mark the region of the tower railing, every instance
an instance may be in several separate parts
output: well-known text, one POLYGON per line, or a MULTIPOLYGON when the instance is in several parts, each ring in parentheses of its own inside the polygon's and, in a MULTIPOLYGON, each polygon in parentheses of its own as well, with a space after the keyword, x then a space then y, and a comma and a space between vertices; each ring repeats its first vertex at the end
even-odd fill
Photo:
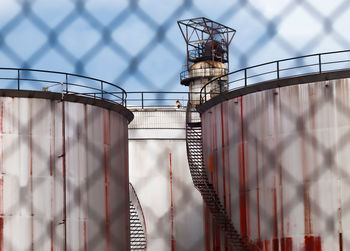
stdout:
POLYGON ((226 62, 228 61, 227 49, 224 47, 228 46, 224 43, 221 43, 217 42, 221 45, 222 51, 223 53, 219 55, 213 55, 212 54, 207 52, 203 45, 197 48, 189 50, 189 60, 191 60, 193 62, 204 61, 213 59, 213 56, 215 57, 215 61, 226 62))
POLYGON ((180 80, 181 82, 186 79, 196 77, 203 77, 203 73, 212 73, 209 71, 211 71, 215 70, 215 74, 217 74, 220 72, 221 75, 224 75, 228 73, 228 69, 224 68, 219 68, 212 66, 213 67, 208 67, 200 68, 189 70, 185 70, 180 73, 180 80), (194 73, 191 76, 190 72, 194 73))
POLYGON ((203 86, 200 92, 200 102, 203 103, 207 102, 211 97, 213 93, 221 93, 220 89, 211 89, 209 93, 207 88, 212 82, 229 77, 226 88, 224 88, 225 92, 239 89, 243 89, 249 86, 257 85, 269 81, 286 79, 294 77, 305 76, 313 74, 320 74, 332 72, 340 70, 350 69, 350 50, 341 50, 343 51, 338 51, 314 54, 290 58, 264 63, 234 71, 213 79, 203 86))

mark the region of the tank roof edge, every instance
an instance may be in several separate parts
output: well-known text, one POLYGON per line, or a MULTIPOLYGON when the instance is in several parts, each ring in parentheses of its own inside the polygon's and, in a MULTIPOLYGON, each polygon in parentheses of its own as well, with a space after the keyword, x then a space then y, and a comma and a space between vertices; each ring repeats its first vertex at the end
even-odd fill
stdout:
POLYGON ((226 92, 223 93, 209 100, 202 104, 197 107, 198 112, 203 113, 212 107, 225 101, 228 100, 239 97, 249 94, 261 91, 277 88, 295 85, 311 83, 323 81, 341 79, 346 78, 350 78, 350 69, 346 70, 341 70, 322 73, 318 73, 291 77, 282 79, 278 79, 257 83, 256 84, 226 92))
POLYGON ((133 120, 134 116, 132 112, 125 107, 119 104, 110 102, 107 100, 97 99, 71 94, 66 94, 62 96, 61 93, 45 91, 22 90, 8 89, 0 89, 0 97, 15 97, 38 98, 54 100, 57 100, 73 102, 92 105, 111 110, 117 112, 122 115, 127 119, 129 124, 133 120))

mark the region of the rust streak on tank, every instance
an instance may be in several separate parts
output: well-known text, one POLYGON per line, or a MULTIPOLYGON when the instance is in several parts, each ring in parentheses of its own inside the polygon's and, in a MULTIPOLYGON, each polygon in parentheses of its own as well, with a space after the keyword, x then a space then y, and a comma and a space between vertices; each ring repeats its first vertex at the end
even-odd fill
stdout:
POLYGON ((216 232, 215 223, 212 219, 213 224, 212 225, 212 238, 213 236, 212 241, 213 239, 212 244, 212 249, 213 251, 217 250, 216 247, 216 232))
POLYGON ((270 251, 270 245, 271 247, 270 243, 270 240, 265 240, 265 244, 264 242, 265 246, 264 244, 265 248, 265 251, 270 251))
POLYGON ((205 232, 205 251, 210 251, 210 242, 211 238, 210 231, 210 215, 209 210, 205 203, 203 205, 204 212, 204 216, 205 232))
MULTIPOLYGON (((278 238, 274 238, 272 241, 272 250, 275 251, 279 251, 279 239, 278 238)), ((283 250, 282 250, 280 251, 285 251, 283 250)))
MULTIPOLYGON (((218 196, 220 197, 219 179, 218 160, 218 150, 217 127, 217 121, 218 120, 214 119, 214 126, 211 128, 215 129, 213 130, 214 138, 214 178, 215 176, 214 180, 215 184, 214 185, 217 191, 218 196)), ((216 116, 216 111, 215 114, 216 116)))
POLYGON ((0 188, 0 221, 1 219, 0 228, 0 251, 4 250, 3 249, 4 243, 3 245, 4 227, 4 185, 4 177, 5 179, 4 170, 4 136, 2 131, 1 140, 1 169, 0 188))
POLYGON ((215 242, 216 240, 215 249, 213 250, 217 251, 220 251, 221 249, 221 244, 220 231, 219 227, 215 224, 214 223, 215 231, 215 242))
POLYGON ((4 111, 4 104, 5 103, 1 102, 1 120, 0 118, 1 133, 5 132, 4 131, 3 124, 4 119, 3 121, 4 111))
POLYGON ((4 243, 4 209, 4 188, 3 190, 4 184, 4 176, 2 176, 2 178, 0 180, 0 193, 1 191, 0 198, 0 215, 1 213, 0 220, 0 251, 4 250, 3 249, 4 243))
POLYGON ((277 194, 276 181, 276 177, 274 177, 273 197, 273 209, 274 215, 273 220, 273 238, 274 236, 273 243, 273 250, 275 251, 279 250, 278 248, 279 244, 278 235, 278 220, 277 203, 277 194))
POLYGON ((4 228, 4 219, 2 216, 0 219, 0 251, 4 250, 3 249, 4 244, 3 246, 4 239, 3 236, 4 232, 3 234, 4 230, 3 232, 4 228))
POLYGON ((222 160, 222 170, 223 190, 224 208, 226 212, 226 178, 225 171, 226 173, 225 167, 226 169, 225 160, 225 146, 224 123, 223 106, 223 104, 222 103, 220 107, 221 123, 221 142, 222 160))
POLYGON ((245 155, 244 150, 245 152, 244 133, 243 111, 243 99, 241 96, 240 100, 241 110, 240 109, 241 123, 241 143, 238 150, 239 151, 238 155, 239 159, 239 185, 240 217, 240 227, 242 236, 244 237, 248 236, 248 230, 247 213, 248 209, 247 208, 246 187, 245 181, 246 183, 245 162, 245 155))
POLYGON ((174 209, 173 192, 173 181, 172 164, 172 156, 170 152, 169 155, 169 172, 170 190, 170 196, 171 200, 170 207, 171 228, 171 251, 175 251, 175 241, 174 224, 174 209))
POLYGON ((279 197, 280 217, 281 225, 280 223, 281 233, 281 237, 283 238, 285 237, 284 228, 284 221, 283 204, 283 185, 282 166, 283 165, 279 164, 279 197))
POLYGON ((255 144, 256 160, 255 167, 256 165, 256 182, 257 188, 256 192, 257 204, 257 223, 258 239, 259 243, 261 240, 261 236, 260 213, 260 196, 259 177, 259 173, 258 169, 259 165, 258 158, 258 144, 257 140, 255 140, 255 144))
POLYGON ((84 251, 87 251, 87 227, 86 220, 84 220, 83 229, 84 227, 83 231, 84 235, 84 251))
MULTIPOLYGON (((225 120, 226 124, 226 130, 227 152, 227 160, 228 166, 227 170, 228 182, 228 201, 229 209, 228 207, 229 213, 229 218, 232 219, 232 214, 231 195, 231 179, 230 154, 229 150, 230 148, 230 139, 229 122, 228 124, 229 119, 228 118, 225 120)), ((226 104, 226 114, 228 117, 228 103, 224 103, 226 104)))
POLYGON ((104 165, 105 185, 105 203, 106 227, 106 250, 110 250, 110 225, 109 206, 109 191, 108 187, 109 177, 109 164, 110 158, 109 154, 110 148, 110 144, 109 140, 110 134, 110 128, 109 124, 110 120, 109 113, 108 111, 104 111, 103 116, 104 116, 103 120, 103 124, 104 128, 103 127, 104 137, 104 165))
POLYGON ((322 251, 321 244, 321 240, 320 236, 305 236, 305 251, 322 251))
POLYGON ((281 238, 280 242, 281 244, 281 251, 292 251, 293 245, 292 238, 288 237, 286 238, 281 238))

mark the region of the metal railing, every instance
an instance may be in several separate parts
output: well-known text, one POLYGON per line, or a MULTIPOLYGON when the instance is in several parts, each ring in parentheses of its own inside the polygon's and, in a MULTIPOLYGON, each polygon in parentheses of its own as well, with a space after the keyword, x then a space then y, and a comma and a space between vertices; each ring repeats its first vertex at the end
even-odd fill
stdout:
POLYGON ((0 68, 0 82, 1 80, 0 88, 4 89, 27 90, 40 91, 57 92, 63 95, 68 94, 72 94, 80 96, 84 96, 96 99, 104 100, 126 106, 127 93, 124 89, 112 83, 99 79, 76 74, 54 71, 32 69, 10 68, 0 68))
MULTIPOLYGON (((215 46, 213 46, 209 44, 204 40, 199 40, 201 41, 193 41, 190 43, 197 43, 197 45, 192 44, 192 48, 194 47, 194 49, 189 49, 189 58, 195 61, 198 60, 202 61, 204 59, 211 59, 213 55, 212 54, 212 50, 216 48, 213 47, 219 47, 221 52, 220 55, 216 55, 218 56, 225 62, 227 62, 228 58, 228 54, 227 53, 228 49, 228 45, 225 43, 227 42, 215 40, 215 46)), ((206 19, 209 21, 211 20, 206 19)))
POLYGON ((248 86, 270 81, 284 79, 306 75, 327 73, 332 71, 350 69, 350 50, 339 51, 313 54, 274 61, 253 66, 234 71, 213 79, 203 86, 200 92, 200 102, 204 103, 209 100, 211 95, 215 94, 216 95, 222 93, 224 89, 225 92, 245 88, 248 86), (227 84, 226 88, 213 88, 211 85, 209 92, 207 87, 214 82, 228 77, 230 78, 227 84))
POLYGON ((129 108, 139 107, 143 108, 152 107, 186 107, 187 102, 190 98, 191 93, 199 96, 200 92, 193 93, 189 92, 171 92, 161 91, 155 92, 149 91, 131 92, 127 92, 122 88, 112 83, 99 79, 76 74, 54 71, 32 69, 12 68, 0 68, 0 89, 22 90, 43 91, 61 93, 62 95, 71 94, 109 101, 113 103, 117 103, 129 108))
POLYGON ((127 104, 127 108, 136 108, 134 107, 145 109, 143 108, 156 107, 160 107, 167 108, 174 107, 181 108, 181 107, 185 108, 192 94, 199 96, 200 92, 172 92, 160 91, 156 92, 148 91, 143 91, 139 92, 128 92, 127 104))

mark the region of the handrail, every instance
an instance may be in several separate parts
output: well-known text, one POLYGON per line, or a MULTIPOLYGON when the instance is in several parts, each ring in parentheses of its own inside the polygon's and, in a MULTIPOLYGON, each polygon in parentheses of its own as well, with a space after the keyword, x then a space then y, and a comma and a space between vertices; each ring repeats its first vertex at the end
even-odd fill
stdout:
MULTIPOLYGON (((227 80, 229 76, 233 76, 235 74, 240 73, 244 76, 241 76, 237 79, 227 82, 227 86, 224 90, 229 91, 236 89, 243 89, 250 85, 248 81, 254 78, 264 76, 271 74, 275 74, 273 78, 268 79, 269 81, 282 79, 304 75, 313 73, 316 74, 320 74, 330 72, 330 70, 325 70, 324 67, 326 66, 343 63, 350 63, 350 55, 345 59, 342 60, 324 61, 325 56, 332 55, 337 55, 341 54, 350 53, 350 50, 343 50, 339 51, 312 54, 277 60, 248 67, 224 74, 209 81, 201 88, 200 93, 200 102, 204 104, 207 100, 207 95, 210 95, 214 93, 221 93, 224 91, 220 90, 212 89, 210 93, 207 93, 207 87, 212 83, 223 78, 227 80), (298 60, 315 59, 316 56, 316 61, 308 64, 301 64, 297 61, 297 65, 291 67, 287 67, 281 68, 281 65, 286 62, 291 62, 298 60), (317 70, 307 71, 302 74, 287 74, 281 78, 281 73, 286 73, 286 72, 298 69, 315 67, 318 66, 317 70), (271 66, 275 68, 249 75, 249 70, 258 70, 265 66, 271 66), (244 83, 241 87, 232 88, 232 84, 240 81, 244 81, 244 83)), ((341 69, 350 69, 350 65, 344 68, 338 67, 341 69)), ((257 84, 264 81, 259 81, 253 84, 257 84)))
POLYGON ((15 81, 16 85, 15 86, 11 85, 9 89, 24 90, 33 90, 50 91, 55 88, 55 92, 59 92, 63 95, 67 94, 71 94, 90 97, 96 99, 104 100, 126 106, 127 92, 122 88, 115 84, 96 78, 85 76, 78 74, 56 71, 20 68, 10 68, 0 67, 0 72, 0 80, 11 81, 15 81), (45 76, 31 77, 34 74, 45 74, 45 76), (45 84, 43 85, 38 85, 38 83, 45 84), (7 75, 3 78, 1 75, 7 75), (89 84, 85 82, 89 80, 89 84))
POLYGON ((181 108, 185 108, 191 95, 197 95, 199 99, 200 92, 169 91, 138 91, 136 92, 128 92, 127 107, 128 109, 137 108, 156 108, 154 107, 161 108, 168 108, 180 106, 181 108))
POLYGON ((76 74, 57 71, 17 68, 0 68, 0 81, 4 81, 0 84, 0 89, 33 90, 58 92, 64 94, 72 94, 97 99, 105 100, 113 103, 117 103, 129 108, 139 107, 143 108, 150 107, 161 107, 165 108, 170 107, 175 107, 176 100, 180 102, 181 107, 185 107, 189 99, 191 94, 195 94, 199 96, 200 92, 176 91, 147 91, 127 92, 122 88, 112 83, 96 78, 76 74))

